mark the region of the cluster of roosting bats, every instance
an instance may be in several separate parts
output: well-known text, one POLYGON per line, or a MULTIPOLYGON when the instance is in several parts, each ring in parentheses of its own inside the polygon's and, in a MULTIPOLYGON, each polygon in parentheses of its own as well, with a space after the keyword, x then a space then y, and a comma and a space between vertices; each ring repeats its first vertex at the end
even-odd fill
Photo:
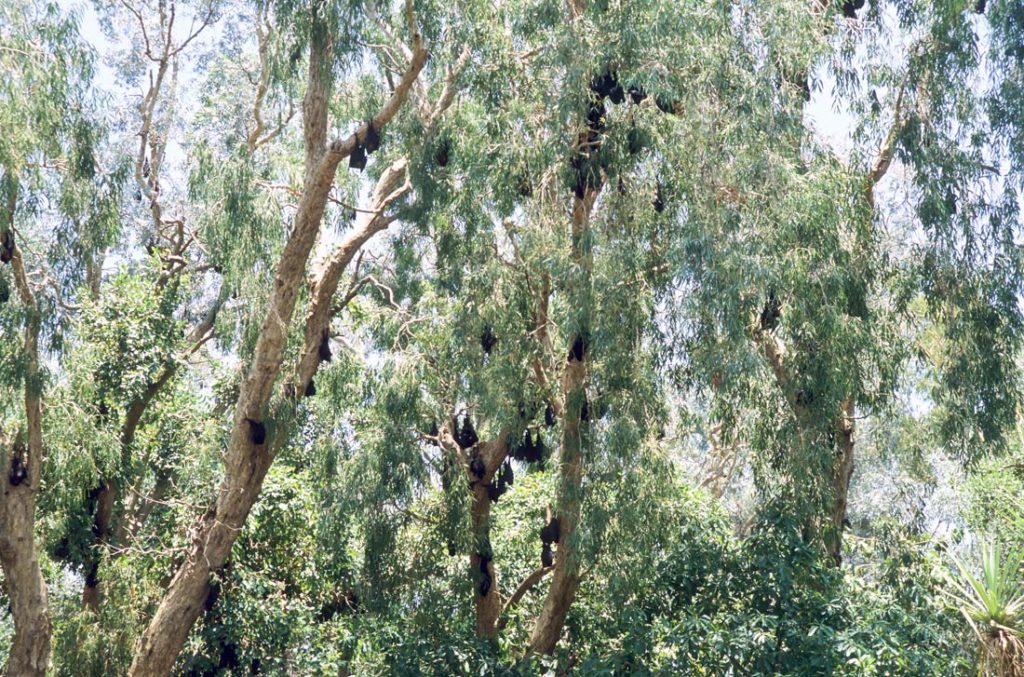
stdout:
MULTIPOLYGON (((600 189, 602 172, 607 169, 609 159, 601 151, 603 137, 607 128, 607 115, 606 100, 615 105, 624 104, 628 98, 634 106, 640 104, 649 96, 643 88, 635 85, 624 87, 613 67, 608 64, 603 72, 592 79, 589 86, 590 96, 587 114, 587 130, 580 135, 571 162, 574 195, 582 200, 588 190, 600 189)), ((638 155, 646 145, 642 132, 633 124, 627 132, 627 147, 630 155, 638 155)), ((656 107, 664 113, 675 114, 681 106, 679 102, 663 96, 655 96, 656 107)), ((656 186, 656 193, 652 205, 657 213, 663 212, 666 205, 660 181, 656 186)))
MULTIPOLYGON (((522 438, 519 442, 508 441, 509 453, 503 464, 494 473, 486 488, 489 500, 495 504, 514 482, 515 474, 512 461, 542 468, 550 452, 544 441, 543 428, 552 428, 556 422, 556 410, 549 400, 543 407, 543 424, 533 425, 529 423, 541 415, 541 407, 538 403, 530 406, 520 401, 518 409, 521 422, 525 424, 522 438)), ((461 450, 469 453, 467 464, 470 488, 477 486, 487 475, 487 467, 479 448, 480 439, 471 415, 467 414, 452 419, 450 428, 455 442, 461 450)), ((542 543, 541 562, 544 567, 552 567, 554 560, 553 545, 558 542, 560 535, 559 519, 552 515, 549 507, 545 525, 539 530, 542 543)), ((478 554, 480 575, 479 594, 486 597, 492 584, 488 566, 494 557, 486 546, 478 554)), ((582 330, 574 336, 567 355, 568 362, 585 360, 589 346, 589 333, 582 330)), ((498 342, 492 328, 486 325, 480 334, 480 345, 485 356, 489 356, 498 342)), ((451 485, 453 465, 451 454, 444 453, 441 476, 443 490, 447 491, 451 485)), ((440 446, 438 425, 434 423, 426 437, 435 446, 440 446)), ((584 400, 579 418, 585 422, 590 420, 589 404, 584 400)), ((448 552, 451 557, 457 553, 454 541, 448 541, 448 552)))

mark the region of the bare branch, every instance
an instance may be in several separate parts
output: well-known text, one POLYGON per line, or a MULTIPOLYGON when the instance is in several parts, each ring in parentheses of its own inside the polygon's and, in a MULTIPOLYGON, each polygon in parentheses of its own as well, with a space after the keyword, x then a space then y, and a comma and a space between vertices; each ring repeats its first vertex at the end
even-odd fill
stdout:
POLYGON ((534 571, 524 579, 504 605, 500 613, 500 618, 496 626, 499 631, 505 628, 508 622, 508 613, 522 598, 526 593, 540 582, 546 575, 554 570, 553 566, 551 567, 542 567, 534 571))
POLYGON ((900 86, 895 105, 894 121, 867 178, 866 195, 870 206, 874 208, 874 188, 887 172, 891 164, 897 138, 903 125, 903 103, 905 88, 905 83, 900 86))

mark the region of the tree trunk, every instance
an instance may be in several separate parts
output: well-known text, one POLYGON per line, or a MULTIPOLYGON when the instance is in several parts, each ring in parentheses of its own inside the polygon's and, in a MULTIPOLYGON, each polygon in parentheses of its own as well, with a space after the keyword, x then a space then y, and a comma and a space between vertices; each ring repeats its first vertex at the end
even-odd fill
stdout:
MULTIPOLYGON (((492 638, 498 634, 497 624, 503 608, 497 571, 493 561, 493 552, 490 540, 491 525, 490 521, 491 507, 488 486, 508 456, 509 430, 503 429, 495 440, 481 442, 471 450, 460 450, 457 454, 463 467, 464 475, 472 487, 471 519, 474 549, 469 557, 470 571, 474 585, 474 605, 476 621, 476 636, 483 638, 492 638), (470 461, 475 453, 484 461, 484 475, 478 478, 470 468, 470 461), (485 556, 487 565, 481 569, 485 556)), ((454 438, 455 430, 451 428, 447 443, 458 446, 454 438)))
POLYGON ((491 504, 487 490, 487 485, 479 480, 473 488, 473 501, 471 511, 472 525, 476 549, 470 556, 470 566, 480 583, 475 585, 474 594, 477 636, 485 638, 494 637, 497 632, 496 624, 502 608, 499 582, 496 568, 492 559, 487 560, 486 573, 480 571, 482 553, 493 559, 493 552, 490 547, 490 518, 491 504), (481 594, 482 578, 488 577, 489 584, 486 596, 481 594))
POLYGON ((38 559, 34 537, 35 497, 37 489, 30 481, 13 487, 6 474, 2 479, 2 503, 0 507, 0 558, 5 578, 5 588, 10 601, 15 627, 15 632, 4 675, 45 675, 49 666, 51 626, 47 592, 38 559))
MULTIPOLYGON (((0 561, 4 574, 6 591, 10 600, 15 632, 4 674, 14 676, 44 676, 49 668, 52 625, 45 582, 40 567, 34 536, 34 524, 37 494, 39 490, 43 457, 43 441, 38 343, 41 321, 38 307, 29 285, 20 248, 16 248, 11 262, 16 286, 27 313, 24 341, 25 368, 24 377, 24 402, 27 427, 27 449, 19 432, 11 444, 6 444, 5 464, 0 481, 0 561)), ((8 228, 12 226, 16 194, 12 191, 8 207, 8 228)))
POLYGON ((846 517, 849 487, 854 465, 854 406, 852 400, 848 400, 843 403, 843 414, 838 423, 838 431, 836 435, 836 456, 833 483, 834 498, 831 519, 832 532, 828 544, 828 551, 834 563, 838 566, 842 564, 842 538, 846 517))
MULTIPOLYGON (((552 578, 544 603, 531 635, 529 654, 551 654, 558 642, 569 610, 579 587, 579 554, 576 533, 581 514, 583 455, 582 443, 581 414, 586 403, 586 380, 591 351, 585 348, 578 359, 568 358, 564 370, 561 390, 562 400, 562 437, 560 453, 560 480, 556 497, 556 516, 559 520, 560 529, 552 578)), ((574 342, 588 331, 591 284, 592 256, 589 241, 590 215, 601 185, 585 185, 583 192, 573 197, 571 220, 571 256, 579 277, 576 288, 569 288, 573 296, 571 303, 582 310, 583 325, 575 328, 577 335, 569 338, 574 342)), ((592 156, 600 150, 601 141, 600 134, 594 142, 585 130, 577 138, 571 152, 592 156)), ((585 11, 586 0, 570 0, 567 7, 570 21, 575 22, 585 11)))
POLYGON ((560 532, 556 547, 554 569, 548 593, 530 639, 530 653, 551 654, 558 642, 568 613, 580 584, 578 547, 575 537, 581 513, 581 486, 583 462, 580 415, 584 396, 585 361, 574 361, 567 366, 563 380, 563 390, 566 394, 563 422, 563 434, 561 448, 561 478, 556 515, 559 521, 560 532))
POLYGON ((111 531, 110 527, 117 493, 112 479, 101 484, 97 492, 97 502, 93 528, 94 544, 88 555, 85 568, 86 572, 82 599, 83 607, 98 614, 100 610, 99 567, 102 555, 100 549, 108 543, 111 531))
MULTIPOLYGON (((581 415, 586 402, 586 377, 591 356, 590 349, 584 349, 582 359, 568 359, 563 373, 562 392, 563 399, 562 420, 563 435, 561 445, 559 489, 556 500, 560 530, 552 579, 545 601, 531 636, 529 649, 530 653, 549 654, 553 651, 560 637, 569 610, 579 586, 579 553, 575 533, 580 521, 583 464, 582 429, 581 415)), ((573 202, 572 225, 572 258, 577 265, 581 278, 575 301, 586 311, 589 307, 591 259, 590 249, 587 243, 591 210, 600 188, 595 187, 586 189, 582 198, 575 198, 573 202)), ((586 331, 586 327, 578 327, 576 331, 586 331)))
POLYGON ((307 262, 317 236, 337 166, 366 138, 370 125, 380 131, 400 109, 428 56, 417 33, 413 36, 414 50, 410 65, 381 111, 349 138, 326 145, 327 105, 330 96, 332 72, 332 38, 314 15, 310 53, 309 82, 304 103, 304 126, 306 134, 306 176, 292 231, 279 260, 268 310, 261 329, 249 370, 239 392, 221 487, 216 502, 200 520, 186 558, 175 574, 153 618, 140 639, 129 674, 135 677, 168 675, 192 627, 200 614, 209 590, 210 573, 222 567, 258 495, 277 449, 284 443, 288 426, 274 427, 274 421, 264 420, 282 362, 286 338, 304 276, 307 262), (257 444, 256 425, 265 426, 266 439, 257 444))
MULTIPOLYGON (((120 493, 117 480, 111 478, 102 480, 96 491, 97 499, 93 528, 94 543, 86 563, 86 572, 83 593, 83 607, 99 614, 102 598, 100 586, 99 568, 102 558, 102 552, 111 542, 121 540, 116 536, 123 536, 125 529, 124 522, 119 523, 116 532, 113 526, 115 507, 120 493)), ((174 360, 165 366, 159 377, 150 384, 144 393, 137 397, 128 408, 120 436, 120 450, 125 463, 129 459, 137 430, 149 405, 175 374, 179 363, 174 360)), ((211 328, 222 302, 220 295, 211 310, 190 335, 190 340, 197 340, 211 328)))

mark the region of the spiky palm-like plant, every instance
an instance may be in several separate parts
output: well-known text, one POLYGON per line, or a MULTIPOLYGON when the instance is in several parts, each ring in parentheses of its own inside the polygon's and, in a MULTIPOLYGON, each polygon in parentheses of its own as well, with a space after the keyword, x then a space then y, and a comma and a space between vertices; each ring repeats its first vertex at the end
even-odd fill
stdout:
POLYGON ((974 631, 979 641, 978 674, 1002 677, 1024 677, 1024 620, 1020 617, 1024 606, 1024 585, 1020 573, 1024 550, 1015 550, 1002 554, 1000 545, 994 541, 981 544, 981 576, 976 576, 962 560, 954 556, 953 560, 960 577, 952 583, 949 594, 974 631))

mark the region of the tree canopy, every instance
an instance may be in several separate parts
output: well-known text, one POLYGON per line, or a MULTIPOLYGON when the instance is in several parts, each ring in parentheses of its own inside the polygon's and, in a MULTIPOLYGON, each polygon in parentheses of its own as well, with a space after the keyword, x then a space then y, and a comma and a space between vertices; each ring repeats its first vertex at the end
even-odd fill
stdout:
POLYGON ((1024 6, 1015 0, 571 0, 358 2, 343 0, 7 0, 0 8, 0 581, 0 646, 7 675, 457 674, 1024 675, 1024 437, 1020 426, 1024 264, 1020 193, 1024 186, 1024 6))

